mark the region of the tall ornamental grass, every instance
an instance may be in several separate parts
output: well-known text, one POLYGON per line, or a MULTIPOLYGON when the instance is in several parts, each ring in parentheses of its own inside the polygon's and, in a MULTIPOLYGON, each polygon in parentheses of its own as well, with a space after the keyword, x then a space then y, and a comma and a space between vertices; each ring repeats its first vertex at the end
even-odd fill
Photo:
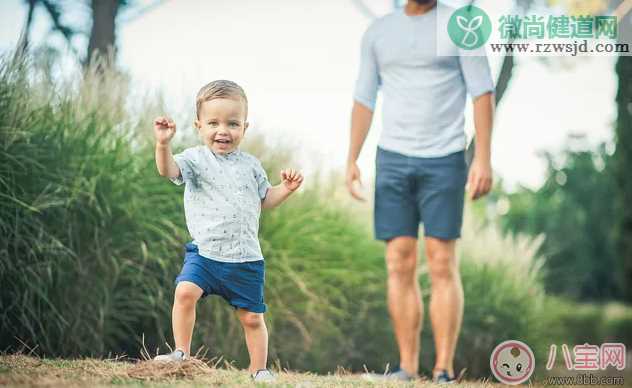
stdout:
POLYGON ((139 124, 125 114, 126 81, 113 71, 101 75, 88 70, 81 82, 54 83, 42 71, 27 62, 4 59, 0 65, 0 228, 0 321, 2 350, 23 340, 42 354, 71 355, 102 355, 111 352, 136 352, 140 333, 161 333, 168 308, 164 301, 170 296, 162 281, 175 267, 169 258, 177 254, 185 230, 169 215, 178 213, 177 190, 156 178, 150 158, 136 156, 132 134, 139 124))

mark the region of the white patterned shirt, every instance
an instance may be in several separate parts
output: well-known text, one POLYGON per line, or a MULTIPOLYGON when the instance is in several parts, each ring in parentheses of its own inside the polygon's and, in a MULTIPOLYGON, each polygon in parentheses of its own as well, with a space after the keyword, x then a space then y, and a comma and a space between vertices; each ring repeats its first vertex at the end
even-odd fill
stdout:
POLYGON ((263 258, 258 238, 259 221, 262 201, 271 185, 259 160, 247 153, 237 150, 224 155, 214 153, 205 145, 189 148, 173 157, 182 172, 179 177, 171 180, 178 185, 185 184, 184 199, 185 217, 188 230, 199 250, 201 256, 218 261, 227 262, 244 262, 262 260, 263 258))

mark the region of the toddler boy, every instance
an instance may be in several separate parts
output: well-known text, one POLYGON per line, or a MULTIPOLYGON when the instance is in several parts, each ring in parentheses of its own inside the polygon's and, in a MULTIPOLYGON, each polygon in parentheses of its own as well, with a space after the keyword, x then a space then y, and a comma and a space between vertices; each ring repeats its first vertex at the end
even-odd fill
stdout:
POLYGON ((273 380, 274 376, 267 368, 268 335, 263 315, 266 310, 264 299, 264 260, 257 236, 261 209, 275 207, 281 203, 303 183, 302 173, 289 168, 280 172, 282 183, 272 187, 260 162, 253 156, 238 149, 248 126, 247 117, 248 102, 244 90, 233 81, 219 80, 205 85, 197 95, 195 124, 203 144, 173 156, 170 147, 170 142, 176 131, 176 124, 169 118, 159 117, 154 120, 154 132, 156 141, 155 158, 159 173, 179 185, 185 183, 184 202, 186 224, 194 242, 187 244, 183 267, 177 279, 172 315, 175 350, 169 354, 156 356, 156 361, 182 361, 189 356, 197 301, 208 295, 219 295, 234 307, 244 330, 250 361, 249 371, 255 381, 273 380))

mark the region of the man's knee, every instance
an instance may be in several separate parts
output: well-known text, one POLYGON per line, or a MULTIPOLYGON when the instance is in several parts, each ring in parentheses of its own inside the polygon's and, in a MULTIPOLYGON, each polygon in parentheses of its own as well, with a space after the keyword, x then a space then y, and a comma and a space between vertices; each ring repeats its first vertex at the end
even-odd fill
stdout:
POLYGON ((432 281, 434 282, 447 281, 453 281, 458 275, 458 268, 453 242, 435 241, 428 244, 426 249, 429 273, 432 281))
POLYGON ((253 330, 260 328, 264 325, 264 321, 263 314, 259 313, 255 313, 247 311, 244 311, 238 315, 241 323, 244 328, 253 330))
POLYGON ((398 279, 414 279, 416 274, 417 258, 416 240, 409 238, 398 238, 388 243, 386 253, 386 264, 389 277, 394 277, 398 279))

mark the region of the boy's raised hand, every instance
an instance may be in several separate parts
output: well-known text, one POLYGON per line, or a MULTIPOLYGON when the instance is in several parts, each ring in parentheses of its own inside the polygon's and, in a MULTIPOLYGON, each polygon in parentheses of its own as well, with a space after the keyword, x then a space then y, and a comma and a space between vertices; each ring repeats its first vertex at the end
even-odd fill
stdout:
POLYGON ((174 121, 169 118, 160 116, 154 120, 154 133, 157 144, 165 145, 169 144, 169 143, 174 136, 176 132, 176 125, 174 121))
POLYGON ((286 169, 281 171, 280 175, 284 186, 289 190, 293 192, 299 188, 303 181, 303 175, 299 172, 293 169, 286 169))

